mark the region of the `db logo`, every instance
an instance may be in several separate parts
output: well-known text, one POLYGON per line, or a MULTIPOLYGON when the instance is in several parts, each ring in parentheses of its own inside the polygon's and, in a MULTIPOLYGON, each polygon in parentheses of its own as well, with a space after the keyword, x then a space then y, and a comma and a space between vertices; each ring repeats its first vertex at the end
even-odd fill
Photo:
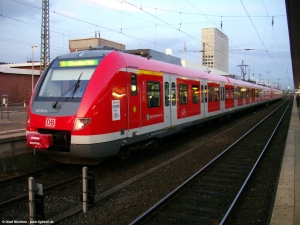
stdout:
POLYGON ((48 127, 55 127, 56 125, 56 119, 54 118, 46 118, 46 122, 45 126, 48 127))

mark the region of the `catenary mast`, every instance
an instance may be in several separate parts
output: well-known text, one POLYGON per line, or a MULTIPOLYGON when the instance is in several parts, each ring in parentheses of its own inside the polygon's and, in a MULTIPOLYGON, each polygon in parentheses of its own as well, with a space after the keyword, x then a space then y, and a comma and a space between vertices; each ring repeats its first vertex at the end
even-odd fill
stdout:
POLYGON ((49 63, 50 61, 50 46, 49 27, 49 0, 43 0, 42 5, 42 15, 41 34, 41 53, 40 74, 43 72, 49 63))

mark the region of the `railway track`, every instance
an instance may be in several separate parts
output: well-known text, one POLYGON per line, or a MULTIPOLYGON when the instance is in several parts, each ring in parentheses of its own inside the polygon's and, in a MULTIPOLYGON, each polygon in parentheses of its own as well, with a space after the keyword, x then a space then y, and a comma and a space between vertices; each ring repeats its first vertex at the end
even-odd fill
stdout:
POLYGON ((130 223, 132 224, 183 224, 187 223, 208 224, 224 224, 227 218, 260 160, 272 139, 272 138, 285 114, 290 102, 285 102, 264 119, 256 125, 238 140, 225 150, 212 161, 175 189, 156 204, 140 216, 130 223))
MULTIPOLYGON (((205 142, 213 142, 217 139, 221 139, 230 129, 234 130, 240 127, 245 127, 244 123, 248 120, 254 119, 261 113, 255 112, 246 119, 243 119, 230 128, 225 125, 222 132, 219 131, 215 137, 212 135, 205 135, 205 138, 202 138, 203 134, 208 132, 206 129, 198 132, 202 133, 201 137, 201 141, 197 141, 197 145, 182 154, 175 157, 167 162, 161 160, 161 164, 153 167, 148 167, 147 171, 142 170, 150 159, 146 156, 146 161, 141 160, 143 154, 137 154, 133 155, 133 159, 130 158, 129 162, 119 164, 115 162, 111 164, 116 166, 106 166, 105 171, 102 175, 101 171, 96 174, 97 182, 99 178, 99 184, 97 184, 96 196, 95 200, 97 204, 102 206, 109 195, 109 200, 121 190, 123 190, 134 183, 142 182, 142 178, 147 176, 151 178, 151 173, 161 168, 168 167, 168 165, 175 161, 180 161, 179 159, 190 152, 193 152, 195 148, 197 148, 205 142), (131 177, 129 170, 133 170, 134 177, 131 177), (132 168, 134 163, 138 167, 132 168), (115 177, 112 180, 111 177, 115 177)), ((67 182, 59 187, 59 185, 53 189, 49 188, 49 192, 52 192, 45 201, 47 205, 47 210, 45 208, 46 218, 50 219, 54 219, 55 223, 62 219, 62 224, 74 224, 74 222, 66 222, 63 216, 59 219, 59 215, 65 214, 64 212, 73 207, 78 208, 80 201, 78 202, 79 193, 76 193, 76 198, 73 192, 74 189, 81 190, 80 178, 79 177, 74 186, 67 182), (69 196, 65 199, 63 196, 69 196), (54 200, 58 200, 58 202, 54 202, 54 200)), ((27 211, 27 204, 18 205, 12 209, 2 213, 0 211, 0 215, 6 218, 15 218, 17 217, 8 216, 20 209, 23 211, 18 218, 29 218, 23 210, 27 211)), ((143 212, 141 211, 130 218, 127 223, 129 222, 143 212)), ((197 133, 196 131, 195 134, 189 134, 185 137, 189 137, 193 136, 192 139, 196 139, 197 133)), ((168 145, 160 148, 160 149, 173 148, 172 145, 168 145)), ((44 179, 52 179, 51 175, 47 174, 44 179)), ((79 210, 72 212, 75 214, 81 211, 79 206, 79 210)), ((28 201, 27 194, 23 202, 28 201)), ((110 212, 115 211, 114 209, 106 209, 110 212)), ((58 181, 56 180, 51 183, 58 183, 58 181)), ((208 128, 213 130, 216 128, 212 127, 208 128)), ((229 138, 233 140, 234 136, 229 138)), ((272 109, 277 103, 271 107, 272 109)), ((150 155, 153 156, 153 151, 150 155)), ((31 175, 27 175, 28 178, 31 175)), ((78 216, 74 216, 75 219, 78 216)), ((25 181, 27 187, 27 180, 26 182, 25 181)), ((173 189, 172 187, 169 191, 173 189)), ((80 213, 76 215, 81 215, 80 213)), ((80 175, 81 173, 76 174, 80 175)))
POLYGON ((40 169, 30 172, 29 172, 14 176, 4 179, 0 180, 0 188, 16 183, 22 182, 28 178, 29 177, 34 176, 38 176, 44 173, 47 173, 47 171, 50 171, 55 169, 56 168, 54 165, 53 167, 49 167, 40 169))
MULTIPOLYGON (((57 165, 26 173, 6 179, 0 180, 0 192, 2 192, 0 206, 0 213, 12 207, 17 203, 28 201, 28 177, 35 177, 35 182, 43 184, 43 190, 44 196, 56 190, 59 190, 68 187, 72 185, 78 184, 80 189, 80 183, 82 179, 81 171, 82 167, 70 167, 66 165, 57 165), (52 176, 56 176, 55 181, 50 180, 52 176), (62 174, 61 178, 57 179, 58 176, 54 174, 62 174)), ((91 172, 101 171, 107 164, 104 163, 100 166, 95 167, 91 172)))
POLYGON ((63 188, 69 184, 73 182, 77 182, 80 180, 80 176, 77 176, 70 178, 67 177, 74 173, 69 173, 68 170, 69 170, 68 166, 63 165, 61 166, 57 165, 30 172, 25 173, 20 175, 11 177, 6 179, 0 180, 1 201, 0 204, 0 212, 4 211, 13 206, 17 203, 21 202, 28 201, 28 177, 36 177, 38 181, 47 185, 44 189, 44 193, 49 193, 56 189, 63 188), (59 182, 58 180, 55 184, 51 184, 51 180, 49 177, 56 173, 64 173, 64 171, 68 175, 63 176, 59 182))

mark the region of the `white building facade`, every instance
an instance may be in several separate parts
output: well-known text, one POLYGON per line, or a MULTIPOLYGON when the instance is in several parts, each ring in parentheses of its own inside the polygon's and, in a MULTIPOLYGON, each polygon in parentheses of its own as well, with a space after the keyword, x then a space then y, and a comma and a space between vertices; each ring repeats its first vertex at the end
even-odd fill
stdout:
POLYGON ((228 73, 229 67, 229 40, 226 35, 216 28, 202 28, 202 42, 203 46, 202 61, 202 65, 208 67, 223 71, 227 73, 228 73))

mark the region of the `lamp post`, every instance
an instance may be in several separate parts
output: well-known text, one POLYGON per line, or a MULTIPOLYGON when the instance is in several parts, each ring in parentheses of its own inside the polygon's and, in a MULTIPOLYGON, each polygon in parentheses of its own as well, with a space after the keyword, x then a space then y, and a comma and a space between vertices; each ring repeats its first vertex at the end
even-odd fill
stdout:
POLYGON ((38 47, 36 46, 32 46, 32 91, 33 93, 34 83, 34 50, 38 47))

